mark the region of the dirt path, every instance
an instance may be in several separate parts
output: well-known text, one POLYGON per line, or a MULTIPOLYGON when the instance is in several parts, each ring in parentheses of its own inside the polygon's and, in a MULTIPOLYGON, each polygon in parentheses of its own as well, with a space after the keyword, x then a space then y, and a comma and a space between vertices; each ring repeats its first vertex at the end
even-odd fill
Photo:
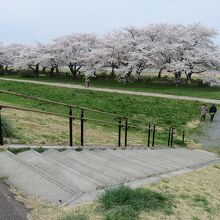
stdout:
POLYGON ((143 96, 156 97, 166 98, 173 99, 186 100, 204 102, 202 103, 207 103, 220 104, 220 100, 211 99, 205 98, 201 98, 185 96, 172 95, 159 93, 158 93, 138 92, 134 91, 121 90, 104 88, 93 87, 87 88, 83 86, 79 85, 70 84, 66 83, 57 83, 47 82, 28 80, 13 79, 5 78, 0 78, 0 80, 10 81, 17 82, 21 82, 37 84, 42 85, 54 86, 59 87, 77 89, 95 91, 108 92, 113 93, 126 94, 143 96))
POLYGON ((9 186, 3 182, 0 181, 0 220, 26 220, 27 218, 27 210, 22 203, 15 200, 14 196, 9 190, 9 186))

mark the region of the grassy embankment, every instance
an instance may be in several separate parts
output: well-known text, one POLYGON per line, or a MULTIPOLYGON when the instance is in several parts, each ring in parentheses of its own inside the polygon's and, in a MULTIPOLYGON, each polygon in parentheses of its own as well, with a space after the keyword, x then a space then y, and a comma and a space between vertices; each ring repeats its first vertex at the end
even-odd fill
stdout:
MULTIPOLYGON (((182 129, 186 129, 188 138, 192 131, 195 131, 198 124, 199 110, 200 103, 194 102, 148 97, 91 91, 86 91, 74 89, 51 87, 47 86, 24 83, 0 81, 0 88, 25 94, 82 106, 118 114, 143 121, 143 125, 148 122, 154 122, 157 126, 156 140, 155 145, 165 145, 167 141, 167 129, 172 126, 177 129, 175 137, 176 142, 180 142, 180 137, 182 129)), ((10 110, 3 110, 3 115, 10 119, 12 125, 16 130, 18 139, 12 142, 19 143, 46 144, 67 144, 68 138, 68 119, 18 111, 10 110)), ((104 123, 95 123, 90 121, 86 121, 85 126, 85 144, 97 144, 112 145, 117 143, 117 126, 102 124, 104 123)), ((1 103, 21 106, 59 113, 68 114, 68 109, 61 106, 57 106, 23 99, 24 98, 1 94, 0 99, 1 103)), ((146 144, 146 138, 147 134, 145 130, 129 129, 129 139, 128 143, 131 145, 141 145, 146 144)), ((104 115, 85 111, 85 117, 89 118, 93 118, 110 121, 118 121, 113 117, 107 117, 104 115)), ((75 119, 73 128, 74 134, 74 143, 79 145, 79 121, 75 119)), ((80 116, 79 110, 74 110, 74 115, 80 116)), ((133 125, 140 126, 140 124, 133 122, 133 125)))
MULTIPOLYGON (((98 76, 96 78, 91 79, 91 87, 110 88, 115 89, 146 92, 160 93, 178 95, 206 98, 216 99, 220 99, 220 88, 204 86, 199 79, 194 79, 191 85, 186 85, 176 86, 170 83, 171 78, 166 78, 158 79, 154 77, 150 77, 143 79, 143 81, 130 82, 125 84, 121 83, 114 79, 102 76, 98 76)), ((4 78, 26 79, 31 80, 51 82, 70 83, 80 85, 85 85, 83 78, 74 78, 74 80, 71 76, 59 77, 50 77, 46 76, 32 77, 23 77, 20 75, 1 75, 0 77, 4 78)))
POLYGON ((163 179, 159 182, 150 184, 138 189, 134 190, 124 187, 120 187, 113 190, 109 190, 102 195, 96 202, 88 204, 83 204, 76 207, 65 207, 65 208, 45 203, 31 197, 27 198, 24 194, 15 192, 17 190, 13 190, 17 195, 17 199, 23 202, 30 211, 30 220, 37 220, 45 219, 50 220, 131 220, 150 220, 165 219, 169 220, 176 219, 182 220, 189 219, 195 220, 204 219, 211 219, 216 220, 220 218, 220 204, 219 200, 220 194, 220 189, 219 185, 220 177, 220 165, 213 165, 208 167, 202 168, 191 173, 163 179))

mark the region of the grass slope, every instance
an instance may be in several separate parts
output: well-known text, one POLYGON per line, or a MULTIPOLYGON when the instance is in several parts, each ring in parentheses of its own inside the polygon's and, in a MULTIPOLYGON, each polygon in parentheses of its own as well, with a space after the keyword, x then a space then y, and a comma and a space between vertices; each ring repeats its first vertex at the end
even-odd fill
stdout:
MULTIPOLYGON (((150 97, 146 97, 130 95, 125 95, 114 93, 110 93, 90 91, 85 91, 74 89, 51 87, 47 86, 24 83, 0 81, 0 88, 2 89, 9 90, 28 95, 35 96, 81 106, 118 114, 143 121, 142 126, 147 124, 147 122, 154 122, 158 127, 158 132, 162 131, 162 127, 167 129, 171 126, 177 128, 179 132, 184 128, 185 128, 188 122, 195 120, 199 117, 199 109, 200 103, 196 102, 184 101, 150 97)), ((23 99, 19 97, 1 94, 0 98, 0 102, 48 111, 68 114, 68 109, 61 106, 57 106, 23 99)), ((93 113, 85 111, 85 117, 86 117, 118 122, 115 117, 107 117, 101 114, 93 113)), ((111 125, 92 123, 90 120, 85 123, 94 126, 100 126, 103 128, 114 129, 117 133, 117 127, 111 125)), ((160 139, 166 140, 167 132, 157 136, 160 139)), ((74 115, 80 116, 80 112, 74 109, 74 115)), ((140 123, 133 122, 134 125, 140 125, 140 123)), ((52 122, 48 119, 48 125, 52 122)), ((13 117, 12 112, 9 117, 13 117)), ((57 122, 57 126, 61 123, 57 122)), ((3 110, 6 112, 9 110, 3 110)), ((30 119, 34 121, 34 118, 30 119)))

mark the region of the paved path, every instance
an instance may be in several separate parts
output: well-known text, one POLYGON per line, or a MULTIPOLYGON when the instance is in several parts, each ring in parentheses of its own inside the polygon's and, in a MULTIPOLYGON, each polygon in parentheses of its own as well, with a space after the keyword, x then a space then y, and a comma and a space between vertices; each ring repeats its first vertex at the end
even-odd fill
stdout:
POLYGON ((26 194, 36 196, 55 203, 67 205, 69 204, 73 205, 85 201, 90 201, 95 199, 99 193, 103 191, 106 187, 112 187, 122 184, 126 184, 133 187, 141 186, 147 183, 151 180, 158 180, 163 176, 168 176, 172 173, 181 173, 188 172, 195 168, 207 165, 211 163, 220 163, 220 158, 211 153, 197 150, 177 149, 140 149, 134 148, 125 150, 119 149, 115 150, 111 149, 102 150, 98 149, 90 151, 86 149, 80 152, 70 149, 61 152, 51 149, 46 151, 41 154, 31 150, 20 153, 15 155, 8 151, 0 152, 0 176, 7 176, 10 184, 15 186, 26 194))
POLYGON ((33 83, 34 84, 44 85, 60 87, 66 88, 79 89, 84 90, 97 91, 113 93, 126 94, 143 96, 156 97, 165 98, 182 100, 197 101, 201 102, 206 103, 220 104, 220 100, 216 99, 201 98, 185 96, 172 95, 159 93, 140 92, 123 90, 113 89, 103 88, 93 87, 87 88, 83 86, 79 85, 70 84, 66 83, 57 83, 47 82, 28 80, 13 79, 5 78, 0 78, 0 80, 10 81, 17 82, 33 83))
POLYGON ((15 200, 14 196, 9 190, 9 189, 8 185, 0 181, 0 220, 26 220, 27 218, 27 210, 22 203, 21 203, 16 200, 15 200))
MULTIPOLYGON (((207 149, 211 147, 215 147, 220 148, 220 112, 219 112, 218 112, 215 117, 213 122, 211 124, 208 117, 206 121, 203 125, 202 130, 202 134, 198 136, 195 137, 195 140, 202 144, 205 149, 207 149)), ((220 109, 218 110, 220 111, 220 109)))

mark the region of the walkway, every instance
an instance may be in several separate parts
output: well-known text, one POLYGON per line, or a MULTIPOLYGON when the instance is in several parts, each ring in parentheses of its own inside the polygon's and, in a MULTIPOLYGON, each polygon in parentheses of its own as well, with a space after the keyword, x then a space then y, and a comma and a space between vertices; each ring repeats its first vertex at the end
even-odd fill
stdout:
POLYGON ((184 100, 197 101, 201 102, 206 103, 220 104, 220 100, 204 98, 191 97, 187 96, 170 95, 168 94, 156 93, 140 92, 123 90, 113 89, 103 88, 93 87, 87 88, 83 86, 79 85, 70 84, 66 83, 57 83, 47 82, 28 80, 14 79, 4 78, 0 78, 0 80, 10 81, 17 82, 22 82, 35 84, 52 86, 66 88, 79 89, 84 90, 97 91, 113 93, 126 94, 143 96, 154 97, 166 98, 173 99, 184 100))
POLYGON ((119 149, 115 150, 111 149, 101 150, 99 149, 78 151, 71 149, 66 150, 62 152, 50 149, 40 154, 33 150, 26 151, 15 155, 8 151, 0 152, 0 176, 7 176, 9 183, 27 194, 39 197, 45 200, 64 205, 74 205, 82 202, 94 200, 105 188, 116 186, 122 184, 126 184, 133 187, 138 187, 147 183, 160 180, 160 178, 182 173, 189 172, 193 169, 211 164, 220 162, 220 158, 211 153, 197 150, 177 149, 140 149, 134 148, 125 150, 119 149))
POLYGON ((14 196, 9 190, 9 186, 6 184, 0 181, 0 220, 26 220, 27 218, 27 210, 22 203, 21 203, 16 200, 15 200, 14 196))
MULTIPOLYGON (((195 137, 195 140, 201 144, 202 144, 203 148, 208 150, 208 148, 219 148, 220 150, 220 113, 218 112, 215 117, 213 122, 211 123, 209 122, 209 118, 207 118, 207 120, 203 125, 202 130, 202 134, 199 134, 201 135, 195 137)), ((220 109, 219 110, 220 112, 220 109)))

